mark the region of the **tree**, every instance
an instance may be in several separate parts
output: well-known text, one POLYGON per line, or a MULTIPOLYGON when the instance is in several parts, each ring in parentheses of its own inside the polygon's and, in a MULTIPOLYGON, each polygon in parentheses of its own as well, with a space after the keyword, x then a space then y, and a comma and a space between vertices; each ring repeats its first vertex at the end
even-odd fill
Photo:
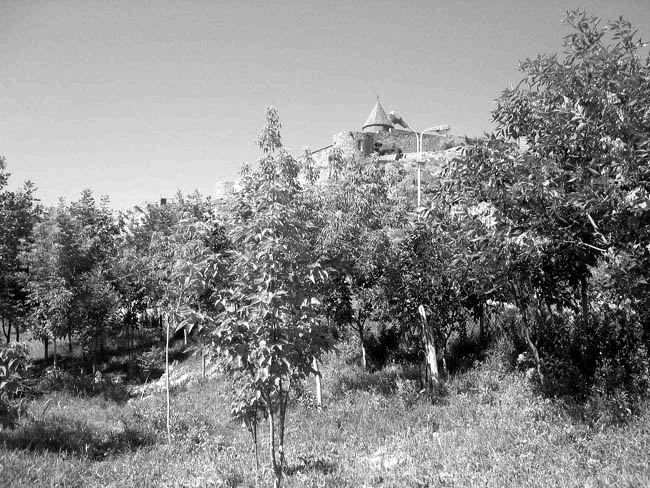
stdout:
POLYGON ((425 363, 428 379, 428 386, 435 387, 438 382, 438 351, 442 351, 443 368, 447 373, 447 343, 452 332, 463 330, 465 315, 461 297, 460 276, 456 275, 454 267, 449 264, 452 254, 439 236, 434 234, 428 226, 422 222, 416 222, 401 238, 393 243, 391 262, 387 269, 381 282, 383 291, 384 315, 399 323, 399 334, 402 343, 413 342, 408 338, 416 338, 418 342, 418 349, 424 351, 425 363))
POLYGON ((26 182, 21 190, 15 191, 10 191, 4 188, 10 175, 6 172, 6 164, 4 159, 0 157, 0 318, 7 343, 11 340, 12 327, 18 340, 22 323, 27 312, 28 305, 25 287, 26 283, 26 270, 19 258, 20 254, 31 238, 33 227, 39 218, 40 208, 37 204, 34 195, 35 188, 31 182, 26 182))
POLYGON ((630 23, 620 18, 601 27, 600 20, 579 10, 567 13, 567 21, 574 31, 564 39, 565 55, 542 55, 520 63, 525 78, 515 87, 503 91, 493 115, 497 132, 467 148, 465 155, 452 163, 438 200, 468 217, 464 220, 482 249, 478 259, 495 279, 496 292, 519 308, 521 329, 543 380, 544 358, 550 360, 563 352, 579 364, 587 376, 595 374, 595 362, 587 358, 604 351, 598 345, 587 351, 585 338, 593 334, 603 317, 594 315, 594 295, 600 295, 600 290, 591 290, 594 269, 607 265, 611 269, 625 262, 625 273, 611 273, 612 286, 631 299, 638 318, 621 329, 624 333, 641 330, 639 347, 648 349, 649 330, 648 299, 650 292, 646 279, 650 263, 647 244, 650 219, 648 200, 650 141, 650 60, 641 58, 642 45, 630 23), (489 210, 491 225, 477 224, 478 217, 470 215, 480 205, 489 210), (557 328, 559 317, 572 324, 569 335, 557 328))
POLYGON ((233 414, 247 423, 255 441, 259 416, 267 419, 269 431, 268 446, 275 486, 280 486, 285 458, 285 428, 288 400, 292 388, 307 375, 314 373, 311 359, 320 357, 331 345, 328 332, 317 316, 317 283, 327 278, 312 239, 317 230, 314 226, 314 209, 306 204, 305 191, 299 179, 300 164, 281 146, 279 119, 276 110, 267 108, 267 125, 260 135, 258 144, 263 153, 256 171, 243 168, 242 190, 233 197, 231 216, 226 227, 232 246, 229 288, 220 294, 221 313, 211 319, 211 329, 218 351, 228 359, 228 367, 237 389, 233 403, 233 414))
POLYGON ((391 188, 394 176, 381 162, 371 159, 364 159, 344 161, 334 156, 331 162, 329 182, 321 188, 323 212, 322 216, 323 226, 320 238, 321 247, 328 266, 335 268, 340 276, 339 284, 348 287, 347 291, 332 289, 340 298, 347 297, 351 302, 348 307, 340 305, 340 311, 351 310, 350 325, 359 338, 361 350, 361 366, 367 368, 367 347, 368 321, 376 308, 377 288, 389 256, 391 229, 402 226, 406 210, 405 199, 391 199, 391 188))
MULTIPOLYGON (((73 298, 73 293, 66 280, 62 270, 65 250, 61 242, 62 238, 58 220, 61 207, 47 212, 42 222, 38 223, 34 229, 34 240, 30 247, 22 256, 24 264, 29 270, 29 280, 27 286, 31 308, 30 319, 33 336, 43 341, 45 359, 48 358, 50 340, 56 340, 69 332, 69 320, 71 303, 73 298)), ((54 360, 56 361, 56 351, 54 360)))
POLYGON ((107 313, 117 305, 109 306, 107 302, 115 302, 112 280, 108 275, 112 257, 115 253, 115 243, 119 228, 105 199, 97 206, 91 191, 85 190, 80 199, 68 205, 61 200, 57 207, 49 209, 43 221, 35 226, 33 242, 20 258, 29 270, 29 299, 32 306, 31 321, 34 333, 44 341, 46 357, 49 340, 53 339, 55 348, 57 340, 67 335, 69 339, 69 347, 72 348, 72 337, 75 333, 81 341, 85 351, 92 353, 94 367, 96 363, 97 354, 102 350, 107 326, 114 323, 111 317, 97 315, 99 309, 107 313))

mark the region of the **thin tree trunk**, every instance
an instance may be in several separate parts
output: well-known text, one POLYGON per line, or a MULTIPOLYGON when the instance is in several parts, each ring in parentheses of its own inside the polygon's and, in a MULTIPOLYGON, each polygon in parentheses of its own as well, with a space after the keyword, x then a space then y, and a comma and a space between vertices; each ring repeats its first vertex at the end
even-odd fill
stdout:
POLYGON ((365 339, 364 329, 364 325, 365 319, 361 319, 361 314, 360 311, 356 320, 357 326, 357 331, 359 338, 360 342, 361 354, 361 365, 364 370, 367 369, 367 357, 365 339))
POLYGON ((269 405, 268 412, 269 437, 268 444, 272 467, 273 475, 273 488, 279 488, 280 486, 282 474, 279 468, 276 456, 275 443, 275 421, 271 405, 269 405))
POLYGON ((313 359, 313 368, 316 372, 315 377, 315 384, 316 400, 318 410, 322 409, 322 386, 321 382, 322 376, 319 368, 319 364, 317 359, 315 356, 313 359))
POLYGON ((98 349, 97 338, 96 336, 93 342, 93 351, 92 364, 93 376, 95 376, 97 372, 97 359, 98 349))
POLYGON ((184 326, 183 330, 184 336, 184 346, 187 346, 187 341, 188 333, 187 335, 187 330, 184 326))
POLYGON ((256 468, 256 473, 258 473, 260 468, 259 456, 258 441, 257 427, 257 423, 255 419, 251 420, 245 420, 246 425, 251 435, 253 443, 253 449, 255 458, 256 468))
POLYGON ((479 342, 482 346, 485 342, 485 305, 481 304, 480 312, 479 317, 479 342))
POLYGON ((72 337, 72 335, 69 331, 68 336, 68 350, 69 354, 72 354, 73 350, 72 337))
POLYGON ((8 344, 10 344, 11 336, 11 321, 10 319, 6 320, 3 316, 2 321, 2 325, 3 333, 5 336, 7 345, 8 344))
POLYGON ((49 345, 49 339, 50 338, 46 337, 43 339, 44 349, 44 358, 47 362, 48 357, 49 345))
POLYGON ((425 354, 428 373, 428 383, 432 386, 437 386, 439 375, 437 360, 437 353, 435 345, 435 340, 432 328, 427 322, 423 322, 423 326, 425 343, 425 354))
POLYGON ((134 377, 135 373, 135 367, 133 345, 133 336, 132 323, 130 319, 128 322, 127 340, 128 342, 128 374, 129 378, 134 377))
POLYGON ((16 338, 16 342, 19 342, 20 340, 20 327, 18 324, 15 328, 16 338))
POLYGON ((531 339, 529 322, 527 313, 525 308, 520 308, 522 314, 524 338, 533 356, 535 362, 538 375, 541 385, 545 387, 546 382, 542 364, 538 349, 535 344, 531 339))
POLYGON ((56 371, 58 365, 57 360, 57 342, 56 338, 53 338, 53 366, 56 371))
POLYGON ((533 356, 535 362, 538 375, 541 385, 545 386, 546 382, 540 355, 535 343, 531 340, 531 333, 530 324, 527 311, 527 305, 519 294, 515 283, 509 282, 511 293, 516 305, 520 312, 522 318, 524 338, 533 356))
POLYGON ((283 395, 281 390, 280 393, 279 428, 279 466, 280 476, 282 476, 282 473, 285 462, 285 453, 284 446, 285 430, 286 410, 289 398, 289 385, 287 385, 287 392, 283 395))
POLYGON ((439 374, 437 362, 437 354, 435 344, 435 338, 433 329, 431 325, 429 325, 424 307, 420 304, 418 311, 421 317, 425 350, 425 356, 428 376, 427 383, 429 387, 433 388, 438 386, 438 382, 439 374))
POLYGON ((202 378, 205 379, 206 377, 206 354, 204 349, 203 346, 201 351, 202 361, 202 378))
POLYGON ((161 342, 164 343, 165 343, 165 327, 163 323, 163 319, 162 315, 161 315, 158 320, 159 320, 159 324, 161 333, 161 342))
POLYGON ((582 315, 582 319, 584 330, 588 330, 589 322, 589 307, 588 288, 588 284, 587 279, 584 275, 581 279, 581 297, 582 315))
POLYGON ((357 310, 357 316, 355 320, 356 324, 356 329, 358 336, 360 340, 361 356, 361 365, 364 370, 368 369, 367 368, 367 358, 365 338, 364 327, 366 318, 362 316, 361 310, 357 310))
POLYGON ((170 381, 169 358, 169 351, 170 329, 170 321, 169 316, 167 319, 166 336, 165 360, 166 364, 166 424, 168 443, 171 444, 170 416, 170 381))

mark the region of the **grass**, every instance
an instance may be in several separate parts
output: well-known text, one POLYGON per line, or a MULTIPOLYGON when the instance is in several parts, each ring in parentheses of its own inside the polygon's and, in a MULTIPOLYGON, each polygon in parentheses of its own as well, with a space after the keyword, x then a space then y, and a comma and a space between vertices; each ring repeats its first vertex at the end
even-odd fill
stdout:
MULTIPOLYGON (((423 487, 510 486, 533 487, 566 486, 650 486, 650 409, 644 410, 628 424, 616 426, 583 421, 559 400, 546 399, 536 394, 523 374, 501 370, 495 362, 488 362, 448 380, 446 395, 431 402, 421 391, 412 371, 393 366, 374 373, 363 373, 339 356, 330 356, 323 366, 325 406, 321 412, 314 408, 310 382, 292 403, 287 424, 287 468, 283 487, 423 487)), ((175 388, 172 400, 172 446, 166 443, 163 393, 139 394, 126 401, 81 390, 54 390, 33 400, 18 430, 0 432, 1 487, 124 487, 203 487, 270 486, 270 472, 256 473, 249 434, 229 417, 228 383, 219 377, 175 388)), ((177 367, 176 374, 200 371, 199 360, 191 357, 177 367)), ((266 453, 261 444, 262 460, 266 453)))

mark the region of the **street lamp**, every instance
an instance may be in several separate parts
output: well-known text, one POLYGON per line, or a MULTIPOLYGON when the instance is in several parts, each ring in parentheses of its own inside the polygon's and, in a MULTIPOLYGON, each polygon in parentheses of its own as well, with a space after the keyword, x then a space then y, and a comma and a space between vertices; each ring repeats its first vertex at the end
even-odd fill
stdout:
POLYGON ((450 129, 450 125, 446 124, 431 127, 426 129, 419 134, 406 123, 403 118, 396 114, 395 111, 391 111, 387 116, 390 122, 412 131, 416 137, 416 149, 418 169, 417 178, 417 203, 418 209, 421 205, 421 167, 422 159, 423 137, 426 132, 445 132, 445 138, 447 133, 450 129))

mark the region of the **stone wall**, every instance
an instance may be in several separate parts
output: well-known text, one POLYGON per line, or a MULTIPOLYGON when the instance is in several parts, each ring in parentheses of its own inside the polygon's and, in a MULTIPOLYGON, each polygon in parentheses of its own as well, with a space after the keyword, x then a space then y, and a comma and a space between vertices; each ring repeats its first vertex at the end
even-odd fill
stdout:
MULTIPOLYGON (((334 135, 332 145, 316 151, 312 155, 317 167, 324 168, 328 166, 329 158, 333 150, 340 150, 344 159, 351 158, 361 158, 370 156, 378 150, 388 150, 388 152, 415 153, 417 148, 416 137, 414 133, 406 130, 395 129, 389 132, 383 132, 373 133, 357 131, 342 132, 334 135)), ((465 139, 450 135, 446 136, 426 133, 423 138, 423 152, 435 152, 443 150, 451 146, 463 145, 465 139)))
POLYGON ((372 153, 374 149, 374 144, 376 133, 349 131, 340 133, 334 135, 333 140, 333 146, 342 151, 344 157, 364 157, 372 153))

